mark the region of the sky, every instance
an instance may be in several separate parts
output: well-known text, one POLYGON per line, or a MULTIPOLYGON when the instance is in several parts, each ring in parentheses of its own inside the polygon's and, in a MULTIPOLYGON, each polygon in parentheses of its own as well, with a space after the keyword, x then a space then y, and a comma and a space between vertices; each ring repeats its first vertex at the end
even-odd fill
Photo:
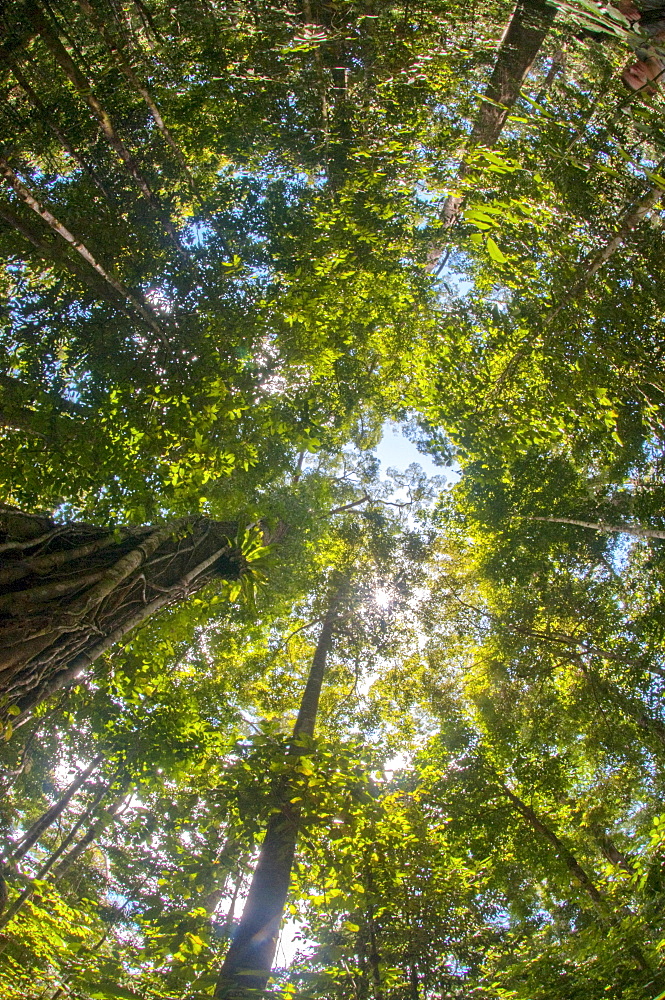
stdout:
POLYGON ((384 426, 384 435, 376 450, 376 455, 380 459, 383 473, 389 467, 394 467, 403 472, 410 464, 417 462, 428 476, 445 475, 447 470, 435 465, 429 456, 423 455, 417 450, 416 446, 405 437, 401 431, 399 425, 388 422, 384 426))

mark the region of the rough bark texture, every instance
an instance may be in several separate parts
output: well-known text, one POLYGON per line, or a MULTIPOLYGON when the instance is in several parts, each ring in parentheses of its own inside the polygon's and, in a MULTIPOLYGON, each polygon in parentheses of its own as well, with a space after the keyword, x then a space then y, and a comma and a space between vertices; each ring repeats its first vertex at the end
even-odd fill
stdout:
POLYGON ((0 708, 16 705, 25 713, 57 689, 74 682, 99 655, 160 607, 186 598, 216 577, 236 581, 245 569, 241 553, 231 540, 237 535, 237 525, 190 517, 158 528, 143 526, 112 530, 87 524, 57 524, 48 518, 28 514, 0 504, 0 708))
POLYGON ((153 118, 164 138, 174 153, 186 176, 193 193, 197 194, 195 183, 189 170, 183 153, 168 129, 162 117, 160 110, 148 89, 141 84, 119 43, 92 6, 87 0, 77 0, 78 4, 91 21, 104 40, 122 72, 142 98, 149 109, 153 118))
MULTIPOLYGON (((300 811, 297 804, 289 803, 293 793, 291 783, 286 779, 278 792, 279 811, 270 818, 245 905, 242 917, 223 964, 215 993, 216 1000, 239 1000, 265 989, 273 962, 290 882, 300 823, 300 811)), ((334 632, 339 614, 339 599, 342 593, 338 590, 330 602, 319 636, 293 734, 293 756, 304 753, 297 743, 300 738, 313 736, 322 684, 328 655, 332 646, 334 632)))

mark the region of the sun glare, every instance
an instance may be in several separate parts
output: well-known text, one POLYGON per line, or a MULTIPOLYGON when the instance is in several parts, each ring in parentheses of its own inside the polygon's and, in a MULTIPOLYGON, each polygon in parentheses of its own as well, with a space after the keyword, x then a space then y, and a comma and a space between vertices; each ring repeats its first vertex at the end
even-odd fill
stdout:
POLYGON ((374 597, 376 605, 380 608, 387 608, 390 604, 392 599, 390 593, 384 589, 376 589, 374 597))

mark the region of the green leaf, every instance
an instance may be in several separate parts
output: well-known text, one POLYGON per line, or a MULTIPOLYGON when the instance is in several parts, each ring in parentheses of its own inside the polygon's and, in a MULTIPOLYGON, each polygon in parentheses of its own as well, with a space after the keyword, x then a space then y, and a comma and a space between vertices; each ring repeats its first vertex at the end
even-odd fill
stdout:
POLYGON ((509 260, 500 249, 494 240, 490 237, 488 237, 486 243, 487 250, 491 258, 498 263, 505 263, 509 260))
POLYGON ((137 1000, 137 994, 127 988, 111 983, 100 983, 89 992, 89 996, 94 1000, 137 1000))

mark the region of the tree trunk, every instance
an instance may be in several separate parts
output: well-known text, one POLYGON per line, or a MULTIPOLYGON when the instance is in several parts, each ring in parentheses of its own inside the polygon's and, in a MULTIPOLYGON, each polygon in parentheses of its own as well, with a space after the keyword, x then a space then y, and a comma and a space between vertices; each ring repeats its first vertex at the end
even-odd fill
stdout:
POLYGON ((508 798, 518 812, 524 817, 534 830, 551 844, 555 849, 557 855, 597 908, 606 913, 606 906, 602 897, 591 878, 578 862, 572 853, 553 831, 539 818, 535 812, 504 784, 502 791, 508 798))
MULTIPOLYGON (((75 863, 83 855, 87 849, 97 838, 109 821, 115 817, 127 799, 127 790, 130 783, 129 779, 125 779, 119 793, 104 814, 92 823, 84 835, 67 853, 55 870, 54 875, 56 880, 62 877, 75 863)), ((79 822, 77 829, 83 824, 79 822)), ((72 842, 69 840, 67 846, 72 842)))
POLYGON ((188 255, 181 245, 177 232, 164 212, 159 200, 140 171, 135 160, 116 131, 110 116, 97 97, 49 22, 36 0, 29 6, 29 15, 33 25, 40 35, 58 65, 74 88, 85 102, 97 120, 106 139, 122 161, 144 197, 158 216, 178 253, 188 259, 188 255))
POLYGON ((611 525, 604 522, 591 522, 570 518, 551 516, 553 517, 530 517, 531 520, 544 522, 570 524, 585 527, 603 533, 623 533, 631 535, 638 538, 652 538, 665 539, 665 530, 644 528, 639 527, 627 524, 611 525))
POLYGON ((409 975, 409 980, 410 996, 411 1000, 420 1000, 420 992, 418 971, 415 958, 414 958, 409 961, 408 969, 409 975))
MULTIPOLYGON (((485 91, 478 116, 469 139, 469 146, 493 147, 498 139, 510 111, 518 98, 525 79, 545 39, 556 16, 556 8, 545 0, 519 0, 500 44, 493 72, 485 91)), ((442 217, 444 228, 450 228, 459 216, 464 199, 464 195, 449 195, 444 205, 442 217)), ((470 169, 467 163, 462 162, 457 178, 463 179, 470 169)), ((440 247, 431 263, 436 263, 441 255, 440 247)))
POLYGON ((577 658, 581 670, 591 687, 618 706, 627 716, 635 721, 639 728, 651 734, 659 744, 659 751, 665 744, 665 724, 658 718, 650 714, 643 702, 635 700, 620 690, 616 684, 603 678, 594 670, 588 667, 582 660, 577 658))
POLYGON ((21 200, 86 261, 89 266, 122 298, 127 300, 146 323, 159 337, 164 345, 168 348, 168 342, 162 330, 151 311, 115 277, 98 262, 88 248, 70 232, 68 228, 47 209, 21 181, 6 159, 0 155, 0 173, 21 200))
POLYGON ((158 609, 188 597, 213 579, 238 580, 246 567, 240 550, 231 540, 237 533, 237 524, 192 517, 155 528, 146 526, 111 529, 85 524, 57 524, 48 518, 28 514, 0 504, 0 697, 4 706, 17 705, 23 713, 15 722, 20 723, 30 710, 55 691, 76 681, 97 657, 158 609))
POLYGON ((622 869, 630 875, 635 875, 635 869, 628 859, 616 846, 602 826, 594 825, 591 829, 595 839, 604 857, 612 864, 617 867, 622 869))
MULTIPOLYGON (((537 833, 550 843, 555 849, 556 853, 567 869, 589 898, 603 920, 614 927, 618 924, 617 917, 612 912, 591 878, 572 853, 551 828, 547 826, 534 811, 506 786, 502 784, 501 789, 516 809, 537 833)), ((628 945, 626 949, 640 971, 645 972, 651 971, 650 963, 636 945, 628 945)))
POLYGON ((373 989, 375 1000, 385 1000, 382 984, 380 964, 380 958, 377 940, 375 923, 371 907, 367 918, 369 934, 369 948, 368 957, 372 975, 373 989))
POLYGON ((44 832, 56 821, 66 808, 71 800, 97 767, 103 758, 101 754, 95 757, 92 761, 71 783, 59 799, 36 820, 14 848, 7 854, 7 860, 14 863, 24 857, 28 852, 41 837, 44 832))
POLYGON ((122 72, 147 105, 153 118, 165 140, 171 148, 186 176, 193 194, 197 194, 195 183, 187 165, 184 155, 171 134, 163 120, 160 110, 149 91, 138 79, 129 61, 123 52, 120 46, 90 3, 86 0, 77 0, 78 4, 91 21, 104 40, 115 59, 122 72))
POLYGON ((94 170, 68 140, 53 118, 53 116, 45 106, 26 77, 16 63, 13 63, 11 69, 17 81, 41 116, 42 121, 55 136, 67 152, 90 177, 110 205, 114 205, 112 197, 94 170))
POLYGON ((519 97, 524 81, 534 62, 556 17, 556 7, 545 0, 519 0, 500 44, 494 69, 486 90, 479 114, 471 135, 471 144, 490 147, 495 144, 502 130, 510 110, 519 97))
MULTIPOLYGON (((34 880, 39 880, 48 874, 70 845, 81 827, 91 819, 110 786, 111 782, 107 782, 97 793, 83 814, 76 820, 68 834, 37 871, 34 880)), ((107 820, 104 817, 93 822, 85 834, 66 855, 55 870, 54 877, 55 882, 62 877, 100 833, 107 820)), ((21 910, 34 894, 35 887, 32 880, 0 919, 0 928, 5 927, 21 910)), ((123 789, 108 811, 107 816, 115 816, 126 796, 127 781, 123 789)), ((5 938, 0 945, 1 952, 9 941, 5 938)))
MULTIPOLYGON (((572 303, 584 293, 592 278, 614 254, 643 220, 663 199, 665 192, 662 187, 655 185, 626 211, 622 222, 616 232, 601 249, 587 258, 584 268, 580 276, 556 307, 547 316, 545 325, 550 326, 566 306, 572 303)), ((661 162, 655 172, 663 168, 661 162)))
MULTIPOLYGON (((297 803, 290 803, 293 792, 293 783, 287 777, 278 790, 279 812, 270 817, 240 922, 222 966, 215 993, 216 1000, 240 1000, 256 991, 265 989, 273 962, 290 882, 300 823, 300 810, 297 803)), ((332 647, 335 629, 339 616, 339 605, 346 585, 343 581, 332 595, 321 629, 292 737, 291 754, 298 759, 303 753, 300 738, 313 738, 320 695, 328 656, 332 647)))

